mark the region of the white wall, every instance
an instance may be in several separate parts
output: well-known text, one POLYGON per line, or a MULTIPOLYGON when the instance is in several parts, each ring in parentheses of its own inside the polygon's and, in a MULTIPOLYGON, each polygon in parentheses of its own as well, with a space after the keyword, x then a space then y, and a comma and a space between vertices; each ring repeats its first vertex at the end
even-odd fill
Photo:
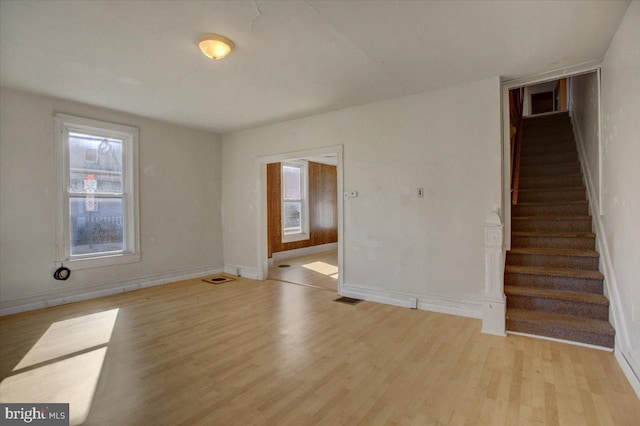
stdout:
POLYGON ((384 294, 417 296, 424 303, 450 304, 453 312, 479 316, 484 288, 484 250, 483 229, 486 215, 501 201, 500 83, 497 77, 460 86, 314 116, 307 118, 223 135, 223 187, 225 263, 257 268, 257 191, 259 180, 258 156, 340 144, 344 145, 344 188, 358 190, 359 198, 344 200, 345 284, 367 291, 380 291, 384 294), (417 198, 417 187, 424 187, 425 198, 417 198))
POLYGON ((222 266, 220 135, 175 126, 131 115, 57 99, 42 97, 3 88, 0 95, 0 308, 6 313, 20 310, 19 306, 39 307, 46 301, 57 300, 50 303, 59 303, 90 292, 102 292, 124 286, 134 286, 156 282, 222 266), (54 163, 53 118, 54 111, 134 126, 140 129, 139 163, 140 173, 140 212, 142 261, 137 263, 73 271, 69 281, 57 281, 52 278, 55 258, 55 211, 56 193, 54 163))
POLYGON ((570 107, 572 120, 576 136, 586 160, 582 165, 587 168, 585 175, 590 182, 590 197, 596 198, 592 200, 597 206, 599 202, 599 156, 598 111, 598 85, 596 72, 592 72, 570 78, 570 95, 571 103, 570 107))
MULTIPOLYGON (((603 147, 602 170, 603 186, 602 191, 604 214, 601 218, 604 229, 604 237, 614 274, 608 278, 618 291, 622 321, 617 330, 617 342, 622 344, 622 350, 635 369, 636 375, 640 376, 640 192, 640 2, 632 2, 602 62, 602 104, 603 116, 602 129, 603 147)), ((640 387, 635 390, 640 396, 640 387)))

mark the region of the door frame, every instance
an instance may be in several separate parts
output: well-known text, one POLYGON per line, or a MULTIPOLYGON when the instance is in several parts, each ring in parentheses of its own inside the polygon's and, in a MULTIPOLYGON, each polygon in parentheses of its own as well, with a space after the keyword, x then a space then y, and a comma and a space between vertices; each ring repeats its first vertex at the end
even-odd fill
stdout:
POLYGON ((338 294, 343 290, 345 272, 344 257, 344 248, 343 191, 343 145, 334 145, 277 154, 258 156, 259 175, 257 192, 258 196, 257 204, 258 206, 257 260, 258 267, 257 280, 266 280, 268 276, 268 258, 267 241, 268 237, 267 202, 267 164, 302 159, 308 157, 315 157, 326 155, 335 154, 337 158, 337 208, 338 258, 338 294))
MULTIPOLYGON (((504 240, 505 250, 511 250, 511 169, 510 165, 511 153, 510 141, 509 94, 509 90, 521 87, 529 86, 559 79, 572 77, 593 72, 598 72, 598 99, 599 128, 600 130, 602 121, 601 114, 602 109, 600 103, 600 72, 602 59, 547 72, 519 78, 502 80, 501 85, 501 98, 503 157, 503 191, 502 200, 503 208, 504 240)), ((570 112, 571 100, 569 97, 568 108, 570 112)), ((600 146, 599 151, 599 158, 602 151, 600 146)), ((599 146, 601 143, 601 138, 599 134, 599 146)))

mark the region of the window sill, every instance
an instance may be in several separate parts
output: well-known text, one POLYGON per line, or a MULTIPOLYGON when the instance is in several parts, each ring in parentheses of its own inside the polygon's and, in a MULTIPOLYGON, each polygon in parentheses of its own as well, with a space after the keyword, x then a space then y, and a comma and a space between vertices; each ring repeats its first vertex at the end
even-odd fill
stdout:
POLYGON ((65 260, 64 263, 71 269, 86 269, 107 266, 138 262, 142 259, 140 253, 127 253, 123 254, 108 255, 86 258, 78 258, 65 260))
POLYGON ((302 234, 298 234, 286 235, 282 236, 282 243, 287 243, 301 241, 310 239, 310 235, 307 233, 300 233, 302 234))

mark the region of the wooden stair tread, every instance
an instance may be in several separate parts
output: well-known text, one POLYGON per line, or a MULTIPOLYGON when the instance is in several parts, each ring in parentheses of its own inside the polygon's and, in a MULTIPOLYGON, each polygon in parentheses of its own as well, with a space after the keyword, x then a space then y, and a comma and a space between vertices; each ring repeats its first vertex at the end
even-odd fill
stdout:
POLYGON ((581 249, 552 248, 551 248, 528 247, 526 248, 513 248, 506 253, 519 254, 549 255, 560 256, 569 256, 592 257, 599 257, 599 253, 593 250, 581 249))
MULTIPOLYGON (((580 162, 577 160, 574 161, 571 161, 558 163, 546 164, 539 164, 521 165, 521 167, 534 168, 555 167, 557 167, 565 165, 572 165, 580 162)), ((548 153, 550 154, 543 154, 545 155, 553 155, 556 153, 548 153)), ((521 159, 527 156, 523 155, 521 159)))
POLYGON ((515 321, 544 323, 554 327, 558 327, 601 334, 611 336, 615 336, 615 331, 609 322, 604 320, 599 320, 569 315, 556 314, 547 312, 536 311, 520 309, 507 309, 507 319, 515 321))
POLYGON ((579 216, 569 215, 563 215, 559 216, 555 215, 553 216, 522 216, 512 217, 512 220, 591 220, 591 216, 577 215, 579 216))
POLYGON ((545 180, 543 179, 553 180, 561 178, 574 177, 581 177, 583 176, 579 173, 572 173, 568 174, 559 175, 545 176, 524 176, 520 177, 520 181, 525 180, 545 180))
POLYGON ((505 294, 515 296, 523 296, 538 297, 548 299, 555 299, 603 305, 608 306, 609 302, 605 296, 601 294, 561 290, 557 290, 540 287, 510 286, 504 286, 505 294))
POLYGON ((528 148, 535 146, 543 148, 548 147, 556 147, 560 145, 573 148, 577 145, 572 141, 573 137, 572 135, 559 136, 555 134, 538 134, 532 135, 522 134, 522 140, 526 143, 528 148))
POLYGON ((533 201, 519 202, 515 205, 521 206, 519 205, 527 206, 550 205, 562 205, 569 204, 573 205, 578 204, 588 204, 587 200, 551 200, 547 201, 533 201))
POLYGON ((604 276, 599 271, 595 270, 570 269, 568 268, 554 268, 534 266, 505 265, 505 273, 517 273, 533 275, 544 275, 564 277, 603 280, 604 276))
MULTIPOLYGON (((533 154, 521 155, 521 167, 543 166, 547 166, 555 164, 564 164, 570 162, 578 161, 578 156, 577 152, 566 152, 561 154, 557 153, 533 154), (567 159, 568 156, 575 157, 575 159, 567 159), (557 158, 559 154, 566 158, 557 158)), ((525 177, 522 175, 521 179, 525 177)))
POLYGON ((536 231, 514 231, 511 236, 530 237, 568 237, 585 238, 583 237, 591 238, 595 237, 595 234, 591 232, 572 232, 552 231, 548 232, 536 231))
POLYGON ((584 186, 571 186, 565 187, 559 186, 561 187, 545 188, 534 188, 518 189, 519 193, 528 192, 548 192, 564 190, 584 190, 586 186, 582 185, 584 186))

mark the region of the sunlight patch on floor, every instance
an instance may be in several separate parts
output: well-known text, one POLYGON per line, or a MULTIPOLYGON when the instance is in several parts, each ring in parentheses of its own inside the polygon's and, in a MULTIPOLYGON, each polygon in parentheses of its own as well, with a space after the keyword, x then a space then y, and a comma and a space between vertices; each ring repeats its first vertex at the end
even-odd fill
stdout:
POLYGON ((52 363, 5 378, 0 385, 0 400, 4 403, 69 403, 70 413, 70 425, 79 425, 85 422, 88 416, 95 391, 107 350, 106 346, 86 353, 52 363))
POLYGON ((53 323, 34 345, 13 370, 14 371, 84 350, 106 344, 110 341, 116 318, 118 314, 118 309, 111 310, 83 316, 53 323))
POLYGON ((13 370, 16 374, 5 378, 0 384, 0 403, 69 403, 70 415, 70 425, 79 425, 85 422, 89 414, 97 384, 100 376, 107 351, 107 345, 110 341, 117 317, 119 308, 53 323, 20 361, 13 370))
POLYGON ((337 266, 329 264, 325 262, 319 261, 314 262, 301 265, 302 267, 324 275, 328 276, 337 278, 338 268, 337 266))

